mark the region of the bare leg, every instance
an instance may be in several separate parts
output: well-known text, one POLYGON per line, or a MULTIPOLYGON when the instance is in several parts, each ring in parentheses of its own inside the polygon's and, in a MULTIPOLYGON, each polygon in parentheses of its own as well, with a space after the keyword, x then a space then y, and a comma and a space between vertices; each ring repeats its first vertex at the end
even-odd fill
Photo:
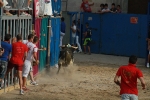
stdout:
POLYGON ((90 47, 89 45, 88 48, 89 54, 91 54, 90 47))
POLYGON ((22 71, 18 71, 18 76, 19 80, 20 90, 22 90, 23 81, 22 80, 22 71))
POLYGON ((26 77, 21 78, 23 79, 23 85, 21 86, 26 87, 26 79, 27 81, 26 77))
POLYGON ((86 55, 86 46, 84 46, 84 52, 86 55))
POLYGON ((33 73, 33 71, 30 71, 29 75, 30 73, 30 78, 32 82, 34 82, 33 73))
POLYGON ((31 2, 31 0, 28 0, 28 8, 30 6, 31 2))

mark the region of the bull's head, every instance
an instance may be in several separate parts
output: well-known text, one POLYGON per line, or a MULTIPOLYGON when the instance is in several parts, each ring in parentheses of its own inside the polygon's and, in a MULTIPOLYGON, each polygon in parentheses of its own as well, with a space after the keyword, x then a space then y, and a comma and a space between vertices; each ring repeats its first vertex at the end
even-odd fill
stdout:
POLYGON ((69 44, 65 44, 67 45, 63 45, 61 46, 62 50, 64 48, 70 48, 77 49, 79 47, 72 46, 69 44))

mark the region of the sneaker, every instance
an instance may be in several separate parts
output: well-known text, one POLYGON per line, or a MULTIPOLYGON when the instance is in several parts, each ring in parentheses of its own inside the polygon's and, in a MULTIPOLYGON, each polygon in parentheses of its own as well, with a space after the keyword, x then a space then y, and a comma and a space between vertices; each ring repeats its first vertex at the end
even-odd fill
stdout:
POLYGON ((30 14, 23 12, 20 14, 23 16, 32 16, 30 14))
POLYGON ((149 63, 147 63, 147 68, 149 68, 149 63))
POLYGON ((27 9, 32 10, 32 8, 28 7, 27 8, 27 9))
POLYGON ((30 84, 33 85, 38 85, 37 82, 34 81, 33 83, 31 80, 30 84))
POLYGON ((11 16, 13 15, 9 12, 3 13, 6 15, 11 16))
POLYGON ((77 51, 72 52, 75 53, 77 53, 77 51))
POLYGON ((80 53, 82 53, 82 51, 77 52, 80 53))
POLYGON ((23 95, 24 93, 24 91, 22 90, 20 90, 20 95, 23 95))

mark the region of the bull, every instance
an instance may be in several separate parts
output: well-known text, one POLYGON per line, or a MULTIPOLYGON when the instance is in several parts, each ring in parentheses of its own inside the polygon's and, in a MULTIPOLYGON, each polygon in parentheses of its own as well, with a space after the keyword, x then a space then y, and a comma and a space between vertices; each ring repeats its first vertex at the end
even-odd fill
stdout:
POLYGON ((58 69, 57 74, 58 74, 62 66, 63 67, 68 67, 68 65, 73 64, 74 60, 74 55, 73 57, 74 54, 73 53, 78 47, 71 46, 70 44, 66 45, 61 46, 61 49, 63 50, 60 51, 58 65, 58 69))

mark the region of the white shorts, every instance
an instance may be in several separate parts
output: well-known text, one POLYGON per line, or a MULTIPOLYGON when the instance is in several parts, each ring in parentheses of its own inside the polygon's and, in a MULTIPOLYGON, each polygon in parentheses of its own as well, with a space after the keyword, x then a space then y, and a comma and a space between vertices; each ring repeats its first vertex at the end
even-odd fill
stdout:
POLYGON ((28 75, 31 70, 32 67, 31 62, 32 61, 26 60, 25 60, 22 73, 22 76, 27 78, 28 75))

